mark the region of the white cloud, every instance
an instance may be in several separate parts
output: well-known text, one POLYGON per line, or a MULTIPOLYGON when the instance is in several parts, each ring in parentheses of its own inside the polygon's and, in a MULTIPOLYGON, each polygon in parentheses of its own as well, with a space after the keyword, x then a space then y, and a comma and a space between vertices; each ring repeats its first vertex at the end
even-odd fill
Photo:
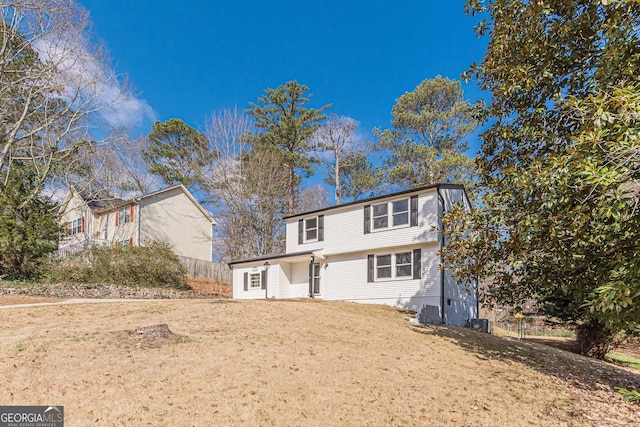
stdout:
POLYGON ((46 34, 34 41, 33 45, 42 60, 54 66, 57 71, 48 76, 46 84, 56 88, 57 95, 73 104, 75 108, 99 114, 110 127, 121 128, 132 128, 149 120, 153 121, 157 118, 155 112, 147 102, 131 93, 119 77, 109 65, 108 59, 98 47, 93 46, 85 39, 82 31, 74 28, 68 28, 63 32, 59 31, 46 34))

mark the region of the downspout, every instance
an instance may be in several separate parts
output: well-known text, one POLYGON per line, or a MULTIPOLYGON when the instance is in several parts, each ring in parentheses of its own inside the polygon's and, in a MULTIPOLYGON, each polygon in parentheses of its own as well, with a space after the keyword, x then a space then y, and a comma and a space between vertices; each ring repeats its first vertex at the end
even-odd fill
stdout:
MULTIPOLYGON (((438 217, 440 224, 440 260, 442 260, 442 250, 445 246, 445 242, 444 231, 441 217, 445 214, 445 209, 444 200, 439 191, 439 187, 437 187, 437 191, 438 197, 439 202, 442 207, 442 213, 438 217)), ((445 273, 444 268, 441 268, 440 276, 441 282, 441 320, 442 324, 446 324, 445 319, 445 273)))

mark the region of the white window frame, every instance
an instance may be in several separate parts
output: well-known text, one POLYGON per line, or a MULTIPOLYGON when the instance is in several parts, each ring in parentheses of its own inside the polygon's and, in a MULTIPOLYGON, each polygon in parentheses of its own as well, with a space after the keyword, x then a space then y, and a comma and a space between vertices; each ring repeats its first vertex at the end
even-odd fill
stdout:
POLYGON ((82 217, 78 218, 68 222, 67 229, 67 235, 70 236, 82 233, 82 217))
POLYGON ((410 198, 404 198, 376 204, 371 206, 371 216, 372 232, 398 228, 408 227, 410 223, 410 198), (383 214, 376 215, 376 207, 382 207, 385 206, 386 212, 383 214), (397 206, 402 203, 406 203, 406 209, 396 211, 397 206), (407 218, 400 223, 396 223, 398 217, 402 217, 407 218), (376 224, 376 219, 383 220, 384 225, 380 225, 376 224))
POLYGON ((405 199, 394 200, 391 204, 391 214, 390 212, 391 220, 392 228, 404 226, 409 226, 410 204, 410 198, 403 198, 405 199), (406 209, 404 210, 396 211, 396 205, 402 203, 406 203, 406 209), (407 219, 404 222, 396 224, 396 218, 401 216, 403 216, 407 219))
POLYGON ((316 217, 312 217, 310 218, 304 219, 304 226, 303 230, 304 234, 304 242, 314 242, 318 240, 319 226, 318 228, 319 222, 317 215, 316 217), (310 238, 308 237, 308 233, 312 231, 316 232, 315 233, 315 237, 314 238, 310 238), (315 221, 315 225, 316 226, 312 227, 309 226, 309 222, 313 221, 314 219, 315 221))
POLYGON ((118 225, 121 225, 132 222, 131 219, 131 206, 129 205, 124 207, 123 207, 118 210, 118 225))
POLYGON ((374 280, 378 281, 401 280, 412 279, 413 277, 414 262, 412 249, 407 251, 401 251, 392 253, 376 254, 374 264, 374 280), (379 277, 379 270, 380 268, 390 269, 390 273, 388 277, 379 277), (408 275, 398 275, 398 267, 409 267, 408 275), (398 258, 404 254, 408 254, 409 263, 398 263, 398 258), (390 261, 389 264, 385 264, 379 265, 378 262, 380 257, 389 257, 390 261))
POLYGON ((262 276, 261 272, 249 272, 248 275, 248 289, 250 290, 261 289, 262 285, 261 280, 262 282, 262 276), (258 279, 254 281, 254 278, 258 279))

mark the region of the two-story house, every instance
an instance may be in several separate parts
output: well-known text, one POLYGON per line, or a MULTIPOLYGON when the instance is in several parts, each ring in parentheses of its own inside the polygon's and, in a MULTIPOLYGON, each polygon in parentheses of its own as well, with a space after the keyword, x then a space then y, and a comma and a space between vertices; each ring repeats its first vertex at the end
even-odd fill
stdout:
POLYGON ((76 252, 90 244, 106 244, 116 246, 137 246, 149 241, 163 241, 169 244, 175 253, 187 257, 208 261, 212 260, 212 227, 216 224, 209 213, 201 206, 184 186, 179 185, 127 200, 109 197, 98 192, 79 191, 74 188, 69 190, 58 212, 59 221, 65 228, 59 242, 59 254, 76 252))
POLYGON ((478 316, 478 304, 475 284, 458 284, 449 271, 440 269, 440 250, 445 243, 440 232, 440 216, 456 203, 462 203, 467 210, 471 208, 463 185, 437 184, 291 216, 286 218, 286 253, 229 262, 233 270, 233 297, 238 299, 315 297, 323 299, 382 304, 401 307, 425 314, 420 316, 430 322, 463 325, 478 316))

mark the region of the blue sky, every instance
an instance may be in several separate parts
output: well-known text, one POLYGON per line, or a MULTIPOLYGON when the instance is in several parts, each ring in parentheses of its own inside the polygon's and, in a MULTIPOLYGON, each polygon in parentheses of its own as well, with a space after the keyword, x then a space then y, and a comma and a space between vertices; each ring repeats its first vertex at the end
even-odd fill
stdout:
MULTIPOLYGON (((224 1, 186 0, 181 1, 79 0, 91 15, 94 33, 106 43, 116 70, 127 75, 140 100, 147 103, 153 111, 152 118, 162 121, 176 117, 201 130, 205 128, 206 117, 213 112, 236 106, 245 109, 269 88, 274 88, 290 80, 295 80, 308 86, 313 95, 311 106, 318 107, 331 103, 331 113, 349 116, 361 122, 361 129, 366 135, 374 127, 388 128, 395 99, 407 91, 411 91, 423 80, 438 75, 458 79, 473 61, 481 61, 487 40, 478 40, 472 29, 477 19, 463 14, 464 0, 336 1, 309 0, 305 1, 224 1)), ((473 101, 486 97, 474 83, 464 84, 465 97, 473 101)), ((148 113, 144 122, 137 131, 142 134, 149 133, 152 122, 148 113)), ((473 137, 469 154, 474 155, 478 148, 478 140, 473 137)))

